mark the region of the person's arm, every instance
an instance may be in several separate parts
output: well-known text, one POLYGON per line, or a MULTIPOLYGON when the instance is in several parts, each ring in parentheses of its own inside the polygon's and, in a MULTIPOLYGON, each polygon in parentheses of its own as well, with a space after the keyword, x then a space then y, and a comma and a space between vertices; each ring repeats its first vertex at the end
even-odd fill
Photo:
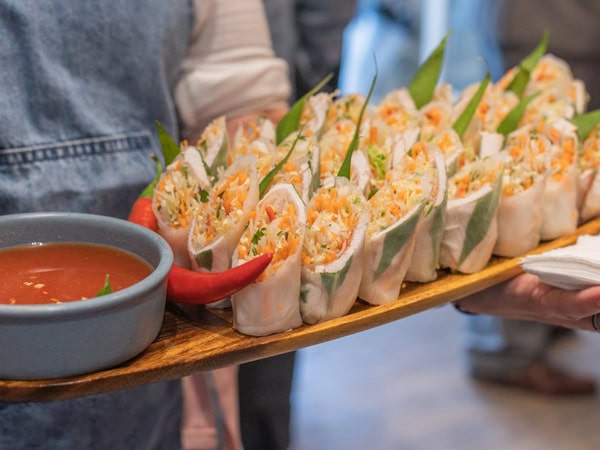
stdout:
POLYGON ((194 143, 207 124, 213 119, 221 115, 227 115, 229 130, 234 129, 242 121, 261 115, 266 115, 276 122, 286 111, 290 88, 287 65, 283 60, 274 56, 262 2, 258 0, 196 0, 197 13, 196 24, 187 56, 182 66, 182 73, 175 92, 175 99, 183 125, 182 135, 194 143))
POLYGON ((543 283, 536 276, 529 274, 522 274, 508 281, 461 299, 454 303, 462 310, 471 313, 492 315, 512 319, 537 321, 577 329, 595 331, 593 326, 592 317, 600 312, 600 285, 577 291, 568 291, 556 288, 543 283))

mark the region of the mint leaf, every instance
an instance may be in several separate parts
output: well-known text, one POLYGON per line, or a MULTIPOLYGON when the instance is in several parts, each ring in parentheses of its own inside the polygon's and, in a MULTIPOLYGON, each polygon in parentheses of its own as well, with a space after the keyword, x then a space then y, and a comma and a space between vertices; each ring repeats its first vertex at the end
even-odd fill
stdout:
POLYGON ((109 294, 113 292, 111 287, 110 284, 110 278, 109 274, 106 274, 105 279, 105 281, 103 287, 97 292, 95 297, 98 297, 109 294))

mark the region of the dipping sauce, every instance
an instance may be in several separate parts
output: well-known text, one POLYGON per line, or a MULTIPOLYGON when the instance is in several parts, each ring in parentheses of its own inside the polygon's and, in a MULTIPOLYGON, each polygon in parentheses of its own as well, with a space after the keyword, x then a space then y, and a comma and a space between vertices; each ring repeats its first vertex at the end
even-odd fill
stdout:
POLYGON ((0 304, 43 304, 67 302, 95 298, 104 285, 108 273, 110 288, 114 292, 132 285, 149 275, 154 270, 147 262, 133 254, 110 246, 82 243, 47 243, 49 244, 19 246, 0 250, 0 304))

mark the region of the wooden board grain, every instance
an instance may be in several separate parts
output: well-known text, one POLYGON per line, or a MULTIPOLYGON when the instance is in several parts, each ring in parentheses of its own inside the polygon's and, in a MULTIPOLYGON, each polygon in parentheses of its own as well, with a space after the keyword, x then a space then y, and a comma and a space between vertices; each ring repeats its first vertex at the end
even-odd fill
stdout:
MULTIPOLYGON (((447 303, 504 281, 520 273, 519 258, 493 258, 483 271, 470 275, 456 274, 440 271, 438 280, 425 284, 407 283, 396 302, 381 306, 373 306, 357 301, 347 316, 314 325, 305 325, 295 330, 264 337, 251 337, 240 334, 231 328, 231 311, 213 311, 200 307, 180 307, 172 304, 167 308, 162 328, 158 337, 144 352, 131 360, 116 367, 90 374, 68 378, 29 381, 17 380, 0 380, 0 401, 46 401, 78 397, 113 391, 181 377, 200 371, 213 369, 276 355, 350 335, 406 317, 447 303)), ((542 244, 529 254, 539 253, 574 243, 579 235, 600 233, 600 218, 580 226, 576 233, 542 244)))

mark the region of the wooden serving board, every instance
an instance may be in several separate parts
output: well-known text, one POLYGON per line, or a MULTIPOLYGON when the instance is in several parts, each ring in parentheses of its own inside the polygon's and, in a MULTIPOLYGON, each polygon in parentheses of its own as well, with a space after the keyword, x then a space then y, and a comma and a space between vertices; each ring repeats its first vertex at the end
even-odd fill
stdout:
MULTIPOLYGON (((169 304, 159 336, 143 353, 125 363, 110 369, 75 377, 34 381, 0 380, 0 401, 46 401, 78 397, 118 390, 181 377, 200 371, 208 370, 268 357, 299 349, 356 333, 445 304, 504 281, 520 273, 519 258, 498 258, 494 257, 484 270, 472 275, 452 274, 441 270, 437 280, 426 284, 406 283, 397 301, 383 306, 371 306, 357 300, 350 312, 343 317, 314 325, 305 325, 295 330, 264 337, 248 337, 237 332, 231 328, 232 315, 230 310, 209 310, 203 307, 181 307, 169 304)), ((539 253, 574 243, 579 235, 600 233, 600 218, 580 226, 574 234, 543 243, 529 254, 539 253)))

